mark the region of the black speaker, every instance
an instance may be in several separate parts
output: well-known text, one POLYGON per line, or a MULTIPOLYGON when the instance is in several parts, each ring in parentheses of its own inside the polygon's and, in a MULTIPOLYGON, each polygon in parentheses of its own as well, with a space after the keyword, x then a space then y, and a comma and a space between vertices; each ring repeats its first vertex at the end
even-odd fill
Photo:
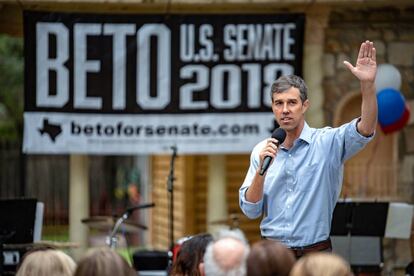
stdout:
POLYGON ((32 243, 36 241, 35 236, 36 229, 35 228, 36 219, 37 199, 26 199, 21 198, 17 199, 0 199, 0 237, 11 236, 3 241, 6 244, 21 244, 32 243))
POLYGON ((134 268, 138 271, 162 271, 166 272, 169 264, 169 257, 168 252, 162 251, 158 251, 142 250, 134 252, 133 257, 134 268))

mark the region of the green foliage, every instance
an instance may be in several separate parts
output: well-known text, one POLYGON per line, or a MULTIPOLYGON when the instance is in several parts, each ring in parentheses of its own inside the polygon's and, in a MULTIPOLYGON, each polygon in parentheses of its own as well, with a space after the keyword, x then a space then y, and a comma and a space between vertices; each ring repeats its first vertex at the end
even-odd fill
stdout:
POLYGON ((24 63, 23 52, 23 39, 0 34, 0 138, 13 139, 13 140, 22 139, 23 117, 23 106, 24 102, 23 95, 24 63))

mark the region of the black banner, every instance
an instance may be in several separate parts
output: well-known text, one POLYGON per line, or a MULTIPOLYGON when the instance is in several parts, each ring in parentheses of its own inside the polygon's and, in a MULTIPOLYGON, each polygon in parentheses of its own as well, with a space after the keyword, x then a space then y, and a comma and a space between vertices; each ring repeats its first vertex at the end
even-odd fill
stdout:
POLYGON ((269 85, 281 74, 291 73, 302 75, 302 51, 304 27, 304 16, 295 14, 271 15, 112 15, 24 12, 26 72, 26 111, 40 111, 94 113, 168 113, 252 112, 269 111, 269 85))

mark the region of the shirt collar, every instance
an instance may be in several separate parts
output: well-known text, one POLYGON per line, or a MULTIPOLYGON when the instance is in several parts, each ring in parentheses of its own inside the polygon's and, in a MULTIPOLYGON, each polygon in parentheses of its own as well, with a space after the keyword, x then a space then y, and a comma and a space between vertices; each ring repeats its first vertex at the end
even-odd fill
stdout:
POLYGON ((304 125, 304 126, 300 135, 298 139, 307 142, 309 145, 312 141, 312 130, 306 122, 305 120, 304 125))

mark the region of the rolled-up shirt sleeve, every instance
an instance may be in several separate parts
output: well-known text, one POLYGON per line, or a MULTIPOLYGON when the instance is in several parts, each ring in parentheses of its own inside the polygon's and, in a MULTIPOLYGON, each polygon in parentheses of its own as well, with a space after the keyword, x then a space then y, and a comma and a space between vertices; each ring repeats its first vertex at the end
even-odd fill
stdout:
POLYGON ((353 156, 358 152, 364 148, 373 138, 375 134, 375 132, 371 135, 367 137, 359 133, 357 129, 357 125, 360 120, 360 118, 356 118, 349 123, 342 126, 344 129, 344 136, 345 144, 344 148, 343 161, 347 160, 353 156))
POLYGON ((252 182, 256 172, 259 165, 258 154, 258 149, 260 146, 260 144, 253 149, 250 159, 250 165, 247 173, 243 183, 239 190, 239 204, 242 211, 246 216, 252 219, 258 218, 262 214, 263 206, 263 198, 257 202, 254 203, 247 200, 245 195, 252 182))

